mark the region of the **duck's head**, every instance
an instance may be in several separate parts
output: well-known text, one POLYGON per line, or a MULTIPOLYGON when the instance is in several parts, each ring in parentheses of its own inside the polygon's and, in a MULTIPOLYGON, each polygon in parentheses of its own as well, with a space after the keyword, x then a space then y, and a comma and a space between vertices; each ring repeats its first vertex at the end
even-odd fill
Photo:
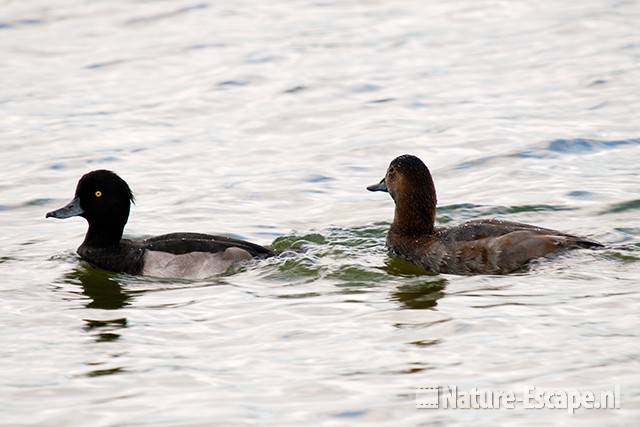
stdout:
POLYGON ((405 154, 396 158, 391 162, 383 179, 379 183, 366 187, 370 191, 381 191, 388 192, 396 203, 396 213, 394 221, 394 227, 408 233, 432 232, 435 219, 435 207, 437 202, 435 188, 431 174, 426 165, 416 156, 405 154))
POLYGON ((83 175, 77 185, 74 199, 64 207, 47 213, 46 218, 50 217, 62 219, 77 216, 85 218, 89 224, 89 229, 86 240, 95 240, 95 243, 102 245, 111 244, 120 240, 124 226, 128 219, 131 203, 135 200, 127 183, 115 173, 107 170, 96 170, 83 175))

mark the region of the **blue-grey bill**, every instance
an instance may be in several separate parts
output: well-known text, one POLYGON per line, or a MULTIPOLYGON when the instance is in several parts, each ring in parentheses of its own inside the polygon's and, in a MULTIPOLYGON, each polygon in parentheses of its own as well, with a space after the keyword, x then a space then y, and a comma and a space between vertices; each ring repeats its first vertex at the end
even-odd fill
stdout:
POLYGON ((80 205, 80 201, 78 197, 75 197, 70 203, 65 206, 61 208, 47 213, 45 218, 51 217, 61 219, 82 215, 84 212, 80 205))
POLYGON ((379 191, 388 192, 388 189, 386 185, 385 179, 384 178, 378 183, 367 187, 367 190, 372 191, 379 191))

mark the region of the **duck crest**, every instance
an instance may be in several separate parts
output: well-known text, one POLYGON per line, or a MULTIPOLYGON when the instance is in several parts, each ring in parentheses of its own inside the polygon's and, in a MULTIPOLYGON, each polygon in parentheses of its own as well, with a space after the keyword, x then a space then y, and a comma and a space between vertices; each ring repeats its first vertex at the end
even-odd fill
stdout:
POLYGON ((84 241, 77 251, 81 258, 96 266, 112 271, 166 277, 177 277, 198 279, 225 272, 234 263, 253 258, 260 258, 274 255, 270 249, 245 241, 228 237, 197 233, 172 233, 141 240, 122 239, 123 232, 129 216, 131 203, 135 201, 131 190, 126 182, 113 172, 105 170, 97 170, 85 174, 78 182, 74 199, 64 207, 47 213, 45 216, 62 219, 77 216, 85 218, 89 225, 84 241))

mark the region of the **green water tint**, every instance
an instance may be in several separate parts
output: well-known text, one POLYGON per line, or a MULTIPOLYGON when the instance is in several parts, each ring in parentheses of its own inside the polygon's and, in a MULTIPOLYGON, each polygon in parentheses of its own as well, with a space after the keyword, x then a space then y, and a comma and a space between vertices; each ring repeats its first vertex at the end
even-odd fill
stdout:
POLYGON ((447 283, 446 279, 442 278, 434 279, 430 281, 421 281, 398 286, 391 294, 391 299, 400 303, 403 308, 412 309, 427 309, 436 306, 438 299, 444 296, 444 289, 447 283))
POLYGON ((429 272, 422 267, 409 261, 399 257, 391 257, 386 260, 384 270, 389 274, 397 278, 404 278, 391 294, 391 299, 399 302, 403 308, 414 309, 425 309, 433 307, 437 304, 437 300, 445 295, 443 291, 448 281, 441 276, 429 272))
POLYGON ((348 228, 334 227, 330 228, 323 234, 318 232, 300 235, 295 234, 278 237, 272 244, 272 248, 277 252, 284 252, 288 250, 294 250, 303 249, 310 245, 316 245, 331 244, 334 248, 343 247, 370 247, 379 244, 381 240, 383 244, 389 227, 389 223, 375 223, 377 224, 348 228))
POLYGON ((303 235, 302 236, 294 235, 279 237, 273 242, 272 247, 276 252, 283 252, 287 250, 293 250, 302 248, 307 245, 314 244, 323 244, 328 242, 325 237, 317 233, 303 235))
POLYGON ((361 267, 350 265, 340 266, 338 270, 327 275, 328 278, 336 279, 351 284, 362 282, 366 284, 372 282, 379 282, 387 278, 387 275, 377 270, 365 269, 361 267))
POLYGON ((269 280, 280 281, 285 281, 289 283, 305 283, 323 278, 337 282, 357 284, 369 283, 383 280, 386 275, 371 265, 371 257, 381 257, 385 253, 384 242, 388 225, 375 224, 375 225, 350 228, 331 228, 321 233, 317 232, 305 234, 293 234, 280 237, 273 242, 272 247, 280 255, 267 261, 266 272, 263 277, 269 280))
POLYGON ((122 275, 97 268, 82 265, 64 276, 63 282, 82 286, 81 293, 89 298, 85 307, 109 310, 113 310, 122 308, 130 303, 132 296, 123 290, 122 286, 118 279, 122 275))
POLYGON ((640 209, 640 199, 635 199, 637 200, 632 200, 611 205, 609 208, 601 212, 601 214, 615 213, 626 212, 624 211, 635 210, 640 209))
MULTIPOLYGON (((388 255, 385 245, 386 234, 389 227, 389 223, 378 223, 370 225, 348 228, 335 227, 306 234, 291 234, 277 238, 271 246, 280 254, 258 268, 264 269, 261 276, 269 281, 286 282, 289 287, 317 282, 319 290, 286 294, 281 298, 301 298, 314 297, 332 292, 326 288, 327 283, 343 294, 361 294, 383 289, 391 292, 391 299, 400 303, 403 308, 422 309, 434 307, 443 295, 447 280, 441 276, 428 272, 422 267, 404 259, 388 255)), ((568 207, 551 205, 528 205, 507 207, 497 206, 493 207, 467 204, 445 206, 439 209, 440 213, 448 213, 447 217, 455 217, 456 222, 475 217, 485 217, 497 214, 514 214, 526 212, 572 210, 568 207)), ((634 251, 611 251, 604 254, 607 259, 630 264, 639 260, 634 251)), ((525 266, 522 271, 529 271, 530 266, 525 266)))
POLYGON ((262 277, 275 282, 286 282, 289 286, 302 285, 317 282, 319 290, 307 292, 292 292, 278 297, 282 298, 303 298, 314 297, 329 293, 354 295, 377 291, 391 292, 391 299, 400 303, 403 308, 422 309, 433 307, 442 295, 447 282, 444 278, 431 274, 421 267, 401 258, 388 256, 385 244, 386 235, 389 225, 385 223, 351 228, 331 228, 325 231, 306 234, 295 234, 279 237, 272 245, 281 255, 266 261, 267 265, 259 267, 265 269, 262 277), (327 284, 332 285, 328 290, 327 284))
POLYGON ((623 251, 609 251, 603 254, 605 255, 603 256, 611 260, 621 262, 625 264, 634 263, 640 261, 640 253, 633 251, 621 252, 623 251), (637 253, 639 255, 633 255, 633 253, 637 253))
POLYGON ((405 259, 398 257, 392 257, 387 260, 385 267, 385 270, 390 274, 400 276, 407 276, 405 277, 428 275, 436 275, 433 273, 428 271, 421 266, 414 263, 405 259))

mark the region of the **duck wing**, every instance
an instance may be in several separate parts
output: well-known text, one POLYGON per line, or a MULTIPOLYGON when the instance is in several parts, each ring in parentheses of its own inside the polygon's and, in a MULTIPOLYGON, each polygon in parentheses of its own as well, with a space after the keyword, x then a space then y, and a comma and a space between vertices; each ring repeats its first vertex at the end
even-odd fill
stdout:
POLYGON ((247 252, 253 257, 266 257, 274 255, 273 251, 262 246, 249 242, 225 236, 203 234, 201 233, 171 233, 146 239, 142 243, 144 248, 151 251, 157 251, 180 255, 192 252, 203 252, 214 253, 223 252, 231 248, 236 248, 241 249, 247 252))
POLYGON ((492 219, 471 221, 452 228, 438 230, 440 245, 433 246, 439 248, 438 267, 441 272, 447 272, 455 274, 495 273, 502 274, 513 272, 525 266, 530 260, 548 255, 560 250, 580 247, 585 248, 603 247, 600 243, 554 230, 527 224, 492 219))
POLYGON ((437 229, 443 242, 457 242, 479 240, 479 239, 499 237, 514 232, 525 232, 530 236, 550 236, 565 237, 568 245, 586 248, 592 248, 603 247, 603 245, 593 240, 565 233, 555 230, 528 224, 502 220, 493 218, 489 219, 471 220, 455 227, 437 229))

